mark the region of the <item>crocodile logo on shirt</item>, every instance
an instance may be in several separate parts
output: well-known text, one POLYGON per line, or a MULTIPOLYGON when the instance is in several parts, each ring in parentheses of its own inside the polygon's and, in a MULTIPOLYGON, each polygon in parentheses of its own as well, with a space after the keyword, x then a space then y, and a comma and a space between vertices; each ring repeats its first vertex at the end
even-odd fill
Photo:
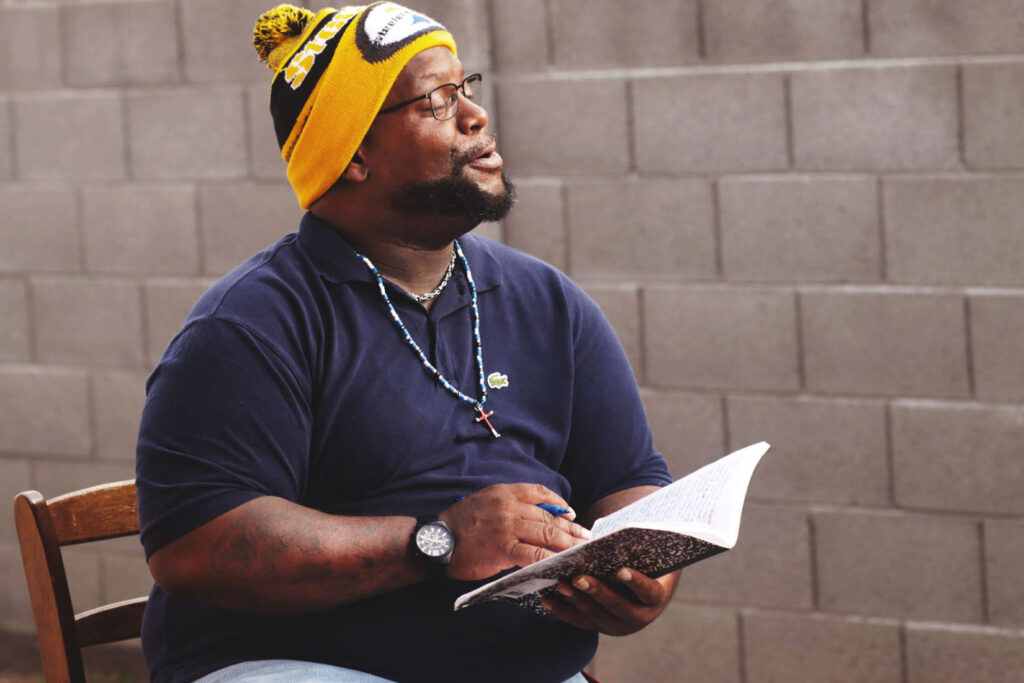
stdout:
POLYGON ((487 376, 487 380, 488 386, 493 389, 501 389, 509 386, 508 376, 499 372, 494 372, 487 376))

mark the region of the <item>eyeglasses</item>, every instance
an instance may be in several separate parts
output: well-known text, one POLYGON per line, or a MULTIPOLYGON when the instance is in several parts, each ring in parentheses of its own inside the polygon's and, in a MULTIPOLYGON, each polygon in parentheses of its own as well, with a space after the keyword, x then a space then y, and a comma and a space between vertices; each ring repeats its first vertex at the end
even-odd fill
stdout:
POLYGON ((449 83, 437 87, 424 94, 392 106, 379 110, 378 115, 391 113, 420 100, 425 99, 429 101, 433 117, 437 120, 442 121, 452 118, 457 114, 459 101, 458 94, 460 90, 466 98, 472 100, 474 96, 474 87, 482 82, 482 74, 474 73, 465 78, 460 84, 449 83))

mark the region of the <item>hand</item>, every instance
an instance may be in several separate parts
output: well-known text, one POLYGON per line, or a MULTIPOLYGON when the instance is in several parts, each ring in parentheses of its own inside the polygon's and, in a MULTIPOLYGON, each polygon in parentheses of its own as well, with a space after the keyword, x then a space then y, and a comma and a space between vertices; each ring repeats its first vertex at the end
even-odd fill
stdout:
POLYGON ((544 599, 542 603, 554 616, 577 627, 611 635, 626 635, 638 631, 653 621, 664 610, 671 598, 680 577, 681 570, 653 579, 629 568, 621 568, 617 574, 615 581, 602 581, 586 575, 575 577, 571 584, 560 583, 555 594, 544 599))
POLYGON ((438 517, 448 525, 455 537, 455 548, 446 573, 451 578, 463 580, 483 579, 515 566, 526 566, 562 550, 572 547, 590 538, 590 531, 570 521, 576 517, 574 512, 560 518, 536 506, 538 502, 569 508, 568 503, 543 485, 519 483, 491 486, 461 500, 440 513, 438 517))

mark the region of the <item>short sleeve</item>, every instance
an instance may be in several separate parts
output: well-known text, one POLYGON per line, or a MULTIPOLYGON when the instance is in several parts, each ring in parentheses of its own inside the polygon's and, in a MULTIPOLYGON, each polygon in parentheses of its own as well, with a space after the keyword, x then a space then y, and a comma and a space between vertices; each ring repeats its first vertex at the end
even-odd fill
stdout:
POLYGON ((256 497, 271 495, 294 501, 300 499, 306 478, 311 428, 310 385, 276 350, 238 323, 212 318, 195 320, 174 340, 148 381, 137 449, 136 466, 142 541, 148 557, 162 546, 222 514, 256 497))
POLYGON ((572 484, 572 505, 581 512, 603 497, 628 488, 646 485, 662 486, 672 482, 663 456, 655 451, 652 436, 633 373, 618 338, 596 304, 577 289, 576 318, 574 326, 574 359, 571 428, 562 472, 572 484))

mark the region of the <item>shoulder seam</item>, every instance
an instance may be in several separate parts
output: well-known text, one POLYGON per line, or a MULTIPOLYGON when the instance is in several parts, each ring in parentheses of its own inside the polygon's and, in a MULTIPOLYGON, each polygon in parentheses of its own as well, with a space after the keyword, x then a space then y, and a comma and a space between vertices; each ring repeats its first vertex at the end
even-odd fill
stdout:
POLYGON ((243 331, 258 344, 272 354, 286 371, 296 386, 302 386, 303 384, 293 371, 284 354, 262 334, 248 325, 241 321, 211 313, 190 321, 179 331, 178 336, 200 323, 207 322, 223 323, 243 331))
POLYGON ((252 264, 246 269, 244 273, 239 274, 235 281, 220 294, 215 305, 209 315, 212 317, 216 316, 217 312, 221 307, 225 298, 229 294, 255 271, 265 265, 286 245, 296 241, 295 238, 286 242, 284 241, 297 233, 293 233, 284 237, 275 244, 271 250, 264 253, 262 258, 257 262, 252 264))

